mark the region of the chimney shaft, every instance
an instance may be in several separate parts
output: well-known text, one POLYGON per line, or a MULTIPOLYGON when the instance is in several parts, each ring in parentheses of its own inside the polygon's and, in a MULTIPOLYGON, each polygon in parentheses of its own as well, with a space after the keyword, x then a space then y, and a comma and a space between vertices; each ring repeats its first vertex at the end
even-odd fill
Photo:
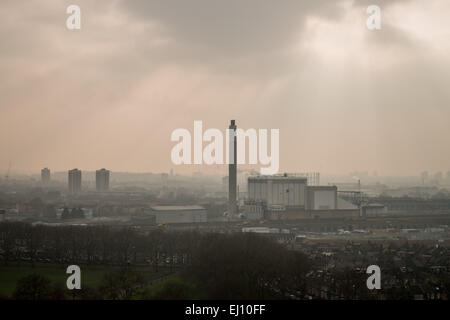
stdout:
POLYGON ((237 146, 236 129, 235 120, 231 120, 231 123, 229 127, 230 133, 229 146, 229 153, 232 157, 232 161, 230 161, 229 166, 229 195, 228 212, 230 215, 234 215, 238 213, 237 206, 237 191, 236 193, 237 185, 237 146))

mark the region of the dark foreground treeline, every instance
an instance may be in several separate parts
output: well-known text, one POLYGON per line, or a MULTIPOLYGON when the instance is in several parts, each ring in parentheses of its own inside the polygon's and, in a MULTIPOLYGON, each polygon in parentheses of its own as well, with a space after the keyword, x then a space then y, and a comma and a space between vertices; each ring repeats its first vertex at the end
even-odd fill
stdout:
MULTIPOLYGON (((33 226, 23 223, 0 223, 0 257, 3 264, 10 264, 17 261, 81 264, 120 265, 122 271, 106 274, 99 289, 88 288, 82 292, 73 293, 85 298, 106 299, 129 299, 133 298, 154 299, 189 299, 193 298, 214 299, 251 299, 282 298, 287 296, 287 292, 302 291, 305 285, 305 275, 310 266, 307 258, 301 253, 288 250, 283 246, 269 239, 251 234, 202 234, 194 232, 166 232, 158 230, 144 234, 129 228, 118 230, 106 226, 96 227, 66 226, 52 227, 39 225, 33 226), (146 288, 141 276, 131 269, 135 266, 144 264, 156 272, 162 265, 177 271, 177 277, 146 288)), ((47 278, 36 275, 32 275, 18 282, 14 297, 19 299, 50 298, 67 298, 67 288, 51 288, 47 278), (40 295, 35 292, 47 292, 40 295)))
MULTIPOLYGON (((43 263, 55 264, 66 267, 72 264, 80 265, 82 269, 87 265, 100 265, 105 271, 98 286, 82 282, 82 290, 68 290, 64 283, 54 284, 43 273, 33 272, 16 283, 16 290, 6 298, 21 299, 238 299, 414 299, 420 297, 427 299, 448 299, 450 290, 448 271, 435 272, 428 266, 417 267, 407 272, 392 264, 383 263, 382 256, 376 258, 382 270, 382 290, 369 290, 366 285, 367 275, 364 269, 375 260, 372 256, 364 266, 343 269, 325 268, 317 262, 317 252, 308 257, 299 252, 291 250, 269 238, 253 234, 241 233, 227 234, 187 232, 167 232, 160 230, 143 233, 131 228, 116 229, 105 226, 92 227, 78 226, 33 226, 29 224, 2 222, 0 226, 0 264, 14 266, 19 264, 36 265, 43 263)), ((365 252, 357 252, 359 256, 364 257, 365 252)))
POLYGON ((200 235, 192 232, 180 233, 169 233, 158 230, 145 234, 140 233, 132 228, 115 229, 108 226, 51 226, 39 225, 33 226, 27 223, 15 222, 2 222, 0 226, 0 260, 6 264, 10 261, 18 261, 87 264, 116 265, 127 265, 150 264, 157 268, 160 264, 179 265, 185 265, 189 264, 192 254, 200 235))

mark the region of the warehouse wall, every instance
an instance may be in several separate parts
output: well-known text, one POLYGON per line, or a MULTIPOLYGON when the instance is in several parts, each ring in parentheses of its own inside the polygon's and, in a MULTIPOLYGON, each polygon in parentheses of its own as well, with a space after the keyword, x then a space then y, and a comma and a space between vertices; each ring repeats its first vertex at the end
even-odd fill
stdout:
POLYGON ((293 206, 297 207, 301 206, 305 206, 306 192, 306 181, 302 180, 288 179, 284 180, 278 179, 264 179, 258 180, 249 180, 248 185, 248 200, 263 201, 267 203, 267 205, 276 205, 293 206))

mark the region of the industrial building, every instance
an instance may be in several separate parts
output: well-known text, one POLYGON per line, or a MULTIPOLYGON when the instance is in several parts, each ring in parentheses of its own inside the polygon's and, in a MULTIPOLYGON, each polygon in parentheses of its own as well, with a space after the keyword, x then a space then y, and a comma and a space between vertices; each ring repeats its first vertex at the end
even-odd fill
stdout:
POLYGON ((235 123, 235 120, 231 120, 229 128, 230 136, 230 145, 228 146, 229 150, 229 176, 228 207, 228 215, 232 216, 238 213, 237 198, 237 142, 236 131, 237 127, 235 123))
POLYGON ((260 201, 245 201, 245 205, 244 215, 246 219, 251 220, 260 220, 264 218, 264 211, 265 207, 264 202, 260 201))
POLYGON ((155 216, 155 220, 157 224, 180 223, 192 223, 207 222, 207 210, 201 206, 193 205, 187 206, 151 206, 151 215, 155 216))
POLYGON ((75 194, 81 192, 81 171, 77 169, 73 169, 68 171, 68 185, 69 193, 71 194, 75 194))
POLYGON ((276 220, 305 219, 312 218, 360 217, 359 207, 337 197, 337 186, 310 186, 306 177, 286 174, 282 175, 264 176, 248 177, 248 196, 244 204, 243 214, 246 219, 253 220, 263 219, 276 220))
POLYGON ((307 179, 302 177, 295 177, 284 175, 286 176, 264 176, 248 177, 248 199, 252 201, 264 201, 268 207, 275 206, 297 207, 305 209, 306 190, 307 184, 307 179))
POLYGON ((238 215, 249 220, 259 220, 263 219, 276 220, 331 218, 342 217, 352 218, 360 216, 360 210, 357 206, 337 197, 337 186, 320 186, 320 173, 288 174, 264 176, 249 176, 247 186, 247 197, 244 202, 243 209, 238 207, 237 190, 237 145, 236 132, 237 128, 235 120, 231 120, 229 128, 230 136, 228 149, 229 157, 229 176, 222 180, 223 185, 228 182, 228 209, 227 216, 232 217, 238 215))
POLYGON ((370 203, 372 204, 363 205, 361 209, 363 218, 364 217, 375 217, 382 216, 387 214, 387 209, 385 205, 384 204, 370 203))
POLYGON ((337 187, 335 186, 308 186, 307 191, 307 201, 309 210, 335 210, 338 208, 337 187))

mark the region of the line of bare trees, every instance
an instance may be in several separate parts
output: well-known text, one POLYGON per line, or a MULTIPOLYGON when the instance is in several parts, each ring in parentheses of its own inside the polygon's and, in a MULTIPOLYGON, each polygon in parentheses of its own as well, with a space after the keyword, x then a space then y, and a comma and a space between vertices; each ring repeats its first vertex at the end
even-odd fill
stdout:
MULTIPOLYGON (((69 264, 132 265, 150 265, 158 272, 158 266, 181 267, 182 287, 187 283, 196 283, 196 293, 200 292, 202 297, 216 299, 251 299, 284 297, 292 290, 302 290, 305 286, 304 276, 310 266, 307 258, 301 253, 288 250, 283 246, 270 239, 251 234, 203 234, 195 232, 166 232, 157 230, 143 234, 132 228, 115 229, 107 226, 50 226, 5 222, 0 224, 0 260, 5 264, 19 261, 62 263, 69 264)), ((179 288, 164 288, 163 292, 180 292, 179 288)), ((170 298, 167 293, 159 296, 170 298)))
POLYGON ((192 251, 192 247, 199 235, 191 232, 181 233, 170 233, 157 230, 146 234, 142 234, 131 228, 116 229, 106 226, 60 226, 56 227, 40 225, 33 226, 27 223, 15 222, 2 222, 0 226, 0 260, 5 264, 16 261, 67 263, 114 265, 133 264, 131 265, 150 264, 157 268, 159 264, 176 265, 185 265, 189 263, 192 251))

